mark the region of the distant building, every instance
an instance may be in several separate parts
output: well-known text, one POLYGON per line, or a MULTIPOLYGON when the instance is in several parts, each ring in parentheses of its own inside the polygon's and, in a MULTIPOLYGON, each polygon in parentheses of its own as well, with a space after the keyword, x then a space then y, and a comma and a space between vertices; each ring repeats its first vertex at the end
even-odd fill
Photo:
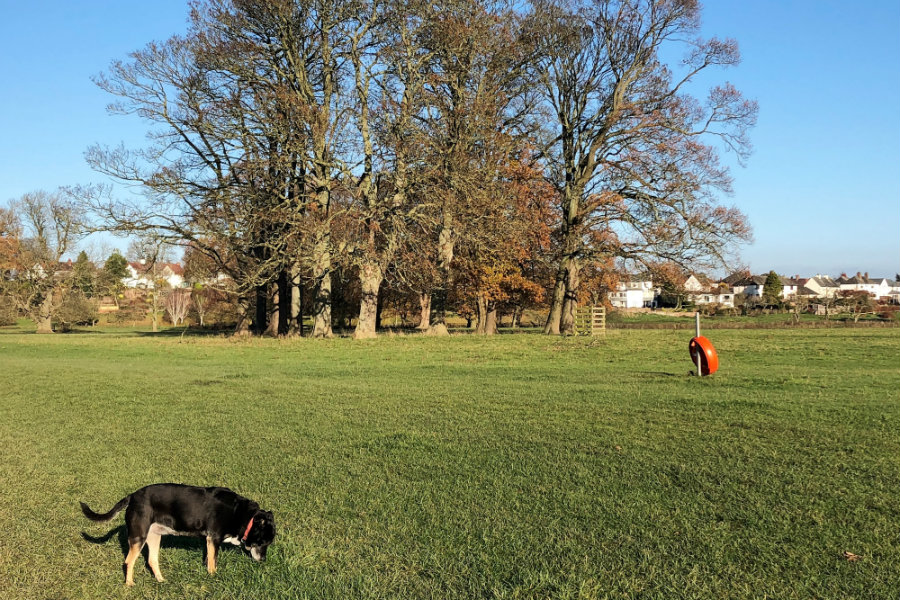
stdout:
POLYGON ((813 277, 807 279, 801 280, 802 286, 799 292, 800 296, 819 298, 830 298, 835 296, 840 289, 840 285, 835 280, 830 277, 817 274, 813 277))
POLYGON ((651 279, 646 278, 635 277, 625 282, 620 282, 617 286, 616 290, 609 295, 610 301, 614 307, 621 308, 656 308, 659 294, 659 290, 655 288, 651 279))
MULTIPOLYGON (((767 275, 755 275, 742 280, 734 285, 734 292, 743 294, 749 298, 761 298, 763 295, 767 275)), ((798 295, 798 293, 803 286, 803 281, 797 276, 791 278, 779 276, 782 285, 781 298, 786 299, 798 295)))
POLYGON ((609 300, 614 308, 644 308, 644 299, 642 290, 638 289, 618 289, 609 293, 609 300))
POLYGON ((869 293, 877 298, 890 297, 895 288, 897 282, 883 277, 870 278, 867 273, 862 274, 858 272, 854 277, 847 277, 843 272, 836 282, 840 287, 840 291, 864 291, 869 293))
POLYGON ((152 289, 156 286, 154 280, 163 280, 172 288, 178 288, 185 287, 184 274, 184 270, 182 266, 176 263, 156 263, 152 268, 156 271, 151 273, 151 268, 142 262, 129 262, 127 266, 128 274, 123 280, 124 285, 129 288, 152 289))

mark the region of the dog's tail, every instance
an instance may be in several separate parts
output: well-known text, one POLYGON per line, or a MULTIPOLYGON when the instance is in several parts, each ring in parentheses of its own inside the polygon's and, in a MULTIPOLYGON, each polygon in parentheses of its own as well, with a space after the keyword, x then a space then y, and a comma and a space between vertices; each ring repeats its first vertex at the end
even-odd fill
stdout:
POLYGON ((111 510, 104 514, 99 514, 90 509, 84 502, 79 502, 83 513, 90 520, 98 522, 106 522, 112 519, 121 511, 128 506, 131 497, 130 495, 121 499, 111 510))

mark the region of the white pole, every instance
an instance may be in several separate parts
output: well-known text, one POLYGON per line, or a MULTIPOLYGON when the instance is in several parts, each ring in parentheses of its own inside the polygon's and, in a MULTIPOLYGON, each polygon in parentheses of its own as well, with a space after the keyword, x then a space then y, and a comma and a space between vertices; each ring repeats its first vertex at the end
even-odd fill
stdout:
MULTIPOLYGON (((701 358, 701 349, 698 342, 696 349, 695 356, 695 360, 697 371, 697 375, 698 377, 702 376, 701 365, 702 365, 701 358)), ((698 337, 700 336, 700 314, 698 310, 695 314, 695 336, 698 337)))

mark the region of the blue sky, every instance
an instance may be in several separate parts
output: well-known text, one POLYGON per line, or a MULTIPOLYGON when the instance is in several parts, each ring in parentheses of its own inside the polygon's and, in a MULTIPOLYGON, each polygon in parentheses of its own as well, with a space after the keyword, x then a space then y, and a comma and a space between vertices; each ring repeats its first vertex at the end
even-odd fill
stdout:
MULTIPOLYGON (((857 3, 835 0, 707 0, 704 10, 703 35, 736 38, 744 59, 740 66, 718 74, 717 79, 730 81, 760 105, 759 122, 751 134, 755 150, 745 168, 734 166, 734 195, 724 200, 747 213, 755 233, 755 242, 740 251, 744 261, 755 273, 773 269, 784 275, 868 271, 872 275, 892 277, 900 268, 900 1, 873 0, 857 3)), ((107 97, 90 80, 115 60, 153 40, 161 40, 186 29, 187 0, 69 2, 56 0, 23 2, 3 0, 0 24, 0 71, 4 83, 0 100, 0 202, 33 190, 104 180, 86 166, 82 154, 91 143, 140 145, 144 130, 137 122, 106 115, 107 97)))

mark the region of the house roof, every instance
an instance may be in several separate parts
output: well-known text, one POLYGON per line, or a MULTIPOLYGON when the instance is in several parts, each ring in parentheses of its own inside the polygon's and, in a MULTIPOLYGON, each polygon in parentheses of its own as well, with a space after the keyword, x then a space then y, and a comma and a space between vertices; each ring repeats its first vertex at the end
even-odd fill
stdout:
POLYGON ((873 284, 878 285, 884 282, 889 286, 894 282, 891 279, 882 277, 868 277, 867 274, 858 274, 852 277, 848 277, 843 274, 835 280, 839 284, 873 284))
MULTIPOLYGON (((174 275, 183 275, 184 269, 179 263, 161 263, 156 263, 156 266, 165 269, 169 269, 174 275)), ((143 264, 139 262, 129 262, 128 265, 132 267, 137 273, 145 273, 149 268, 148 264, 143 264)))
POLYGON ((813 281, 821 287, 839 287, 839 284, 830 277, 817 275, 806 281, 813 281))
POLYGON ((180 264, 176 263, 167 263, 164 265, 171 270, 173 274, 178 275, 183 275, 184 269, 180 264))
POLYGON ((735 272, 722 279, 721 282, 729 285, 733 285, 737 284, 741 281, 748 278, 749 274, 745 271, 738 271, 740 272, 735 272))
POLYGON ((765 284, 766 276, 755 275, 757 276, 753 276, 747 277, 735 283, 734 285, 747 286, 754 285, 761 286, 765 284))

